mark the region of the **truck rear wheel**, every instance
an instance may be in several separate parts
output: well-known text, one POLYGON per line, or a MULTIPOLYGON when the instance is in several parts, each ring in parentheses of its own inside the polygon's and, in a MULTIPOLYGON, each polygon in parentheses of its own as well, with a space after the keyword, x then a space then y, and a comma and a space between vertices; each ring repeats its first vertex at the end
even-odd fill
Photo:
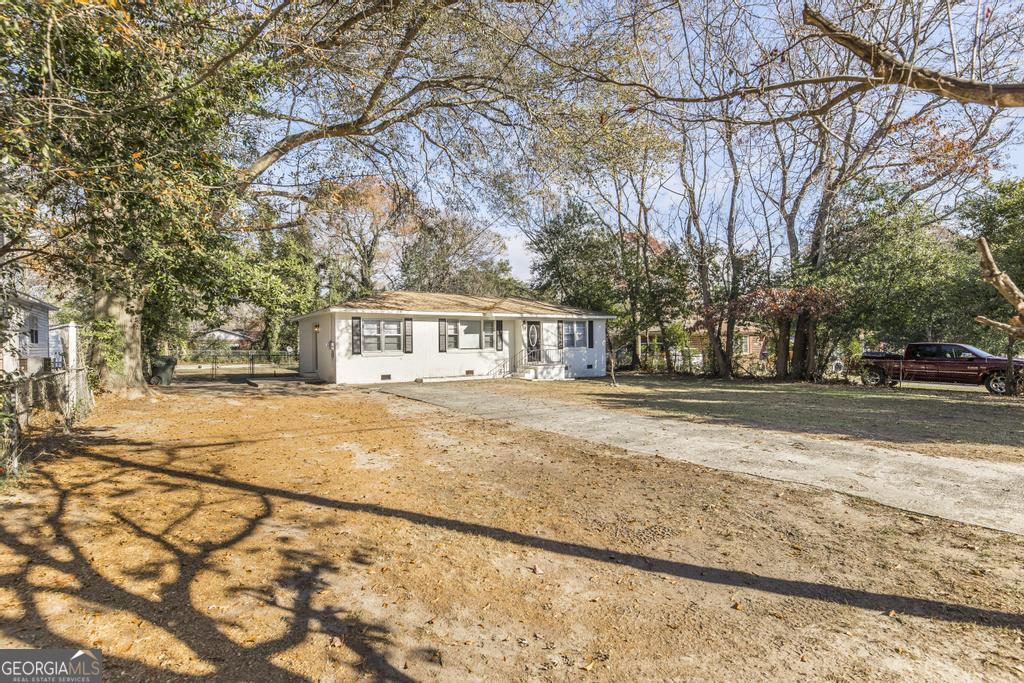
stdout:
MULTIPOLYGON (((985 386, 988 391, 995 395, 1005 395, 1007 386, 1006 376, 1005 372, 1000 371, 991 374, 985 380, 985 386)), ((1024 377, 1017 377, 1017 389, 1016 394, 1019 396, 1024 394, 1024 377)))
POLYGON ((863 370, 862 375, 862 380, 865 386, 882 386, 886 384, 886 374, 880 367, 870 366, 863 370))

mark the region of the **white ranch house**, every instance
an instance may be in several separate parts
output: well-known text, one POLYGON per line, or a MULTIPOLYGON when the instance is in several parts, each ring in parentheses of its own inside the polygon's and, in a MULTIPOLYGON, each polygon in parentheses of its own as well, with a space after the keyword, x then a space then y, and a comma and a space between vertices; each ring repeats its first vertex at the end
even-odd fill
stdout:
POLYGON ((517 298, 498 298, 400 291, 387 291, 293 318, 299 325, 300 373, 329 383, 358 384, 517 376, 526 379, 564 379, 605 376, 606 370, 605 322, 614 316, 582 309, 517 298))

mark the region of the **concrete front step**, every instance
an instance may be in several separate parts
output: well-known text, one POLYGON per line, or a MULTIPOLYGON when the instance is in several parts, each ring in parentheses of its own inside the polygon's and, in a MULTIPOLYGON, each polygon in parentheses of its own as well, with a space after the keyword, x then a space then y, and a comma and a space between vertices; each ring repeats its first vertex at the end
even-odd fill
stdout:
POLYGON ((559 363, 544 363, 542 364, 533 364, 522 367, 515 374, 516 378, 528 380, 561 380, 572 379, 567 375, 566 365, 559 363))

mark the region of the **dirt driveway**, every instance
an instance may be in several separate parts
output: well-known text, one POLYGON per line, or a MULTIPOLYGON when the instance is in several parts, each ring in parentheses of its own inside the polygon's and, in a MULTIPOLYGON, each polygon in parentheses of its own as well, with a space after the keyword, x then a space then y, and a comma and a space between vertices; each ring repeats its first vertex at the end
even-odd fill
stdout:
MULTIPOLYGON (((495 419, 575 438, 727 471, 816 486, 859 496, 897 508, 1024 535, 1024 462, 993 462, 927 455, 850 440, 839 440, 781 431, 695 422, 669 414, 646 414, 586 401, 568 400, 553 383, 545 387, 523 382, 396 384, 387 392, 480 417, 495 419)), ((647 392, 645 400, 656 404, 660 399, 657 390, 647 392)))
POLYGON ((453 412, 377 392, 297 386, 258 390, 234 384, 182 384, 167 388, 152 401, 103 401, 82 432, 49 438, 27 479, 0 492, 0 647, 101 647, 111 680, 349 681, 476 680, 746 680, 807 678, 837 680, 1014 680, 1024 674, 1024 547, 1017 536, 901 512, 831 492, 736 475, 453 412))

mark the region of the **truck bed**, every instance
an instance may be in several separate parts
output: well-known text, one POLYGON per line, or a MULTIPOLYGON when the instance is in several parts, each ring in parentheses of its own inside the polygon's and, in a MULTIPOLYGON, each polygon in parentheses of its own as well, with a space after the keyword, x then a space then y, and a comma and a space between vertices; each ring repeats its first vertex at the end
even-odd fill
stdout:
POLYGON ((869 351, 862 353, 861 357, 866 359, 883 360, 899 360, 903 359, 903 354, 890 352, 872 351, 869 351))

